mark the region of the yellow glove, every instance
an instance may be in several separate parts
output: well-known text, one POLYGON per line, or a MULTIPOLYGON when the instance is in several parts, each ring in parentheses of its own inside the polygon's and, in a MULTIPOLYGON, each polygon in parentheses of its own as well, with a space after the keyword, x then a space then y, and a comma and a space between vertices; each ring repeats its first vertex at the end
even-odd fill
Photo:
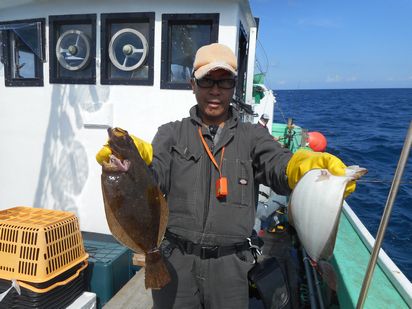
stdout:
MULTIPOLYGON (((332 174, 336 176, 341 176, 345 175, 346 166, 340 159, 335 156, 325 152, 314 152, 302 149, 295 152, 295 153, 290 160, 287 167, 286 172, 288 179, 289 188, 294 189, 294 188, 301 177, 307 172, 312 169, 326 169, 332 174)), ((344 196, 346 197, 354 191, 356 187, 355 181, 351 181, 347 185, 344 196)))
MULTIPOLYGON (((134 143, 140 154, 142 158, 146 163, 148 165, 150 165, 152 161, 153 157, 153 149, 151 144, 144 141, 130 134, 131 138, 133 139, 134 143)), ((96 155, 96 159, 99 164, 102 165, 104 161, 109 163, 109 158, 112 153, 112 151, 109 146, 107 142, 100 150, 96 155)))

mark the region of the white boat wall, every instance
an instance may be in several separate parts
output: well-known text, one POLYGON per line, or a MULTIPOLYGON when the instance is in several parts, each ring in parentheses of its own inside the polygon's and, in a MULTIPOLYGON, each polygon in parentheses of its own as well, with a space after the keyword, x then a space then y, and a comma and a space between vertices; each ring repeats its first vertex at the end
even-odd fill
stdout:
MULTIPOLYGON (((179 25, 179 16, 172 14, 184 14, 185 21, 192 19, 194 23, 205 17, 211 19, 211 38, 232 48, 240 56, 248 55, 243 70, 245 78, 242 91, 245 104, 253 104, 252 89, 257 27, 251 12, 248 1, 224 1, 218 0, 202 1, 184 0, 174 1, 88 0, 78 1, 17 0, 0 2, 0 27, 2 31, 2 61, 0 65, 0 127, 1 145, 0 209, 23 206, 72 211, 78 215, 82 231, 109 233, 105 217, 100 182, 101 167, 95 162, 95 155, 107 138, 107 127, 118 126, 149 142, 161 124, 186 117, 191 106, 195 104, 195 98, 191 90, 175 84, 163 74, 165 63, 170 65, 167 58, 168 35, 164 27, 170 32, 174 25, 179 25), (114 52, 110 55, 101 42, 107 38, 106 44, 116 43, 112 37, 124 35, 117 23, 121 18, 120 27, 133 34, 134 15, 143 18, 148 35, 146 48, 147 58, 140 73, 147 77, 139 84, 140 79, 130 79, 137 84, 129 84, 122 76, 131 70, 125 62, 117 61, 117 71, 110 62, 114 52), (21 41, 30 47, 36 44, 25 41, 23 36, 14 35, 16 27, 26 20, 35 27, 40 25, 43 18, 43 27, 39 33, 43 33, 43 53, 24 50, 19 47, 10 48, 9 44, 21 41), (76 36, 77 41, 83 41, 83 47, 76 43, 63 52, 63 42, 70 39, 70 35, 76 36), (42 67, 42 75, 36 80, 22 78, 19 74, 32 70, 35 78, 42 67), (70 30, 73 24, 89 33, 92 39, 88 41, 79 30, 70 30), (82 57, 74 58, 77 47, 85 49, 87 53, 82 57), (41 56, 45 60, 35 69, 36 58, 41 56), (109 72, 118 72, 123 79, 118 79, 109 72), (110 34, 105 33, 109 28, 108 24, 113 26, 110 34), (79 60, 90 58, 78 65, 79 60), (75 18, 82 14, 80 21, 75 18), (52 38, 57 28, 57 36, 52 38)), ((192 47, 192 58, 197 48, 192 47)))

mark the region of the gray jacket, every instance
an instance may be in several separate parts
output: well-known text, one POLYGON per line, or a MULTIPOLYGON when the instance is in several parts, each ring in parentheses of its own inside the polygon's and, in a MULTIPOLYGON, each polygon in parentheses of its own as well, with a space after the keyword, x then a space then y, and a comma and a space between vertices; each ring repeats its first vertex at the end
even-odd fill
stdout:
POLYGON ((224 245, 243 241, 251 235, 255 217, 255 208, 257 201, 258 185, 263 184, 269 186, 276 192, 280 194, 290 194, 285 171, 288 161, 292 155, 289 150, 281 147, 279 143, 274 141, 268 130, 253 124, 240 122, 236 111, 230 107, 231 118, 226 121, 217 144, 213 146, 213 140, 208 128, 203 125, 197 113, 197 105, 190 109, 190 117, 163 125, 159 129, 152 143, 154 152, 152 166, 161 189, 166 196, 170 212, 168 226, 169 230, 186 238, 196 243, 215 245, 224 245), (204 138, 210 147, 217 162, 219 165, 222 148, 225 147, 222 169, 222 175, 228 179, 228 196, 224 199, 217 199, 216 194, 216 181, 219 177, 219 172, 210 159, 205 150, 198 132, 200 125, 204 138))

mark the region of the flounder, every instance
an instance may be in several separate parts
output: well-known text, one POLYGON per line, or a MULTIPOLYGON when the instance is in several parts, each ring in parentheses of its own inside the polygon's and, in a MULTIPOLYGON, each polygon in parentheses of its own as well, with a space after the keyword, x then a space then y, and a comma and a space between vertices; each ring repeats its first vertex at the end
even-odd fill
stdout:
POLYGON ((293 225, 296 230, 301 242, 310 258, 317 263, 320 260, 327 260, 332 256, 338 230, 339 218, 342 208, 345 189, 349 182, 358 179, 362 176, 367 173, 367 170, 358 166, 351 166, 346 169, 346 176, 334 176, 324 169, 315 169, 308 172, 300 179, 293 191, 289 203, 289 222, 293 225))
POLYGON ((145 252, 145 288, 160 289, 170 281, 170 276, 158 247, 164 235, 168 218, 168 208, 164 197, 153 177, 152 173, 147 165, 141 157, 132 139, 127 131, 117 128, 108 128, 109 139, 108 143, 112 151, 109 162, 104 162, 102 168, 101 182, 106 216, 110 230, 117 240, 135 252, 145 252))

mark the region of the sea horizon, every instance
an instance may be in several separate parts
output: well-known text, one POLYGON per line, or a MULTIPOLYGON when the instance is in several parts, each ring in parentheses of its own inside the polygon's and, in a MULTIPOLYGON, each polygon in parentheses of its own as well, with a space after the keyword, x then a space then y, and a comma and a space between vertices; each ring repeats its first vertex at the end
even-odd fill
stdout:
POLYGON ((375 87, 367 88, 301 88, 291 89, 269 88, 273 91, 298 91, 302 90, 306 91, 311 90, 382 90, 399 89, 399 90, 403 89, 408 90, 408 89, 412 89, 412 85, 411 87, 379 87, 373 88, 375 87))

